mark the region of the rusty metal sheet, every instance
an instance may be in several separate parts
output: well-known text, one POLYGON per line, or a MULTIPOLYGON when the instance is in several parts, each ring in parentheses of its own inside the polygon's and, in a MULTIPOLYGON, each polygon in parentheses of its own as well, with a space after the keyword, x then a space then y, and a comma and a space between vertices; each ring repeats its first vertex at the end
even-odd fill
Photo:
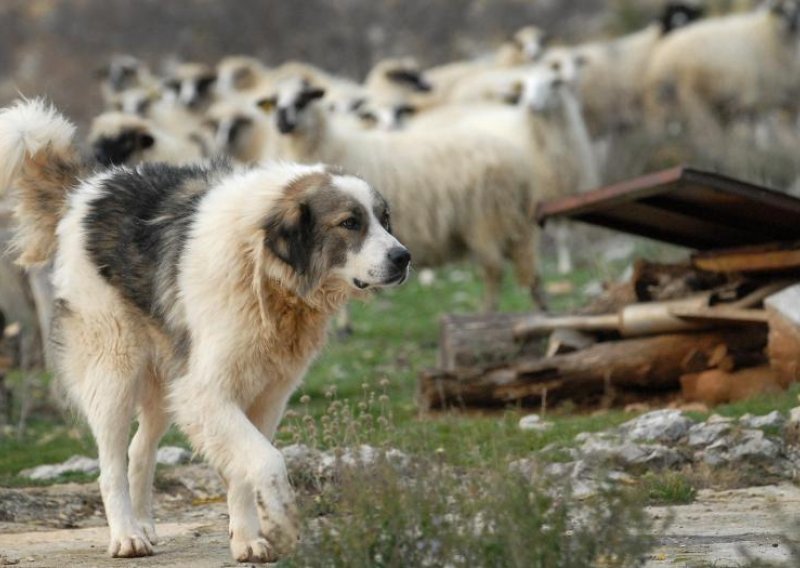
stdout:
POLYGON ((581 194, 541 203, 537 210, 537 221, 542 223, 551 218, 568 218, 695 249, 706 250, 757 245, 785 241, 800 241, 800 199, 769 189, 721 175, 682 166, 638 177, 581 194))

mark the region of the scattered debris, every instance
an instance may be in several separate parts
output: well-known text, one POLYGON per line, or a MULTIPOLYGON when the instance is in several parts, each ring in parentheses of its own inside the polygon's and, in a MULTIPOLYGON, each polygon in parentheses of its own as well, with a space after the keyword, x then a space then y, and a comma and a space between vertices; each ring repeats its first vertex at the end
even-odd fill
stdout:
POLYGON ((625 281, 607 284, 601 293, 576 313, 554 317, 540 314, 493 314, 470 316, 445 316, 442 320, 439 367, 421 372, 419 401, 423 408, 541 406, 565 400, 600 407, 621 406, 653 398, 680 397, 686 402, 712 405, 745 399, 757 394, 785 389, 800 376, 800 284, 793 286, 800 278, 800 199, 715 174, 687 168, 675 168, 540 205, 538 220, 566 217, 702 250, 683 263, 661 264, 637 260, 625 281), (741 219, 765 219, 743 230, 741 219), (713 220, 706 213, 713 208, 713 220))

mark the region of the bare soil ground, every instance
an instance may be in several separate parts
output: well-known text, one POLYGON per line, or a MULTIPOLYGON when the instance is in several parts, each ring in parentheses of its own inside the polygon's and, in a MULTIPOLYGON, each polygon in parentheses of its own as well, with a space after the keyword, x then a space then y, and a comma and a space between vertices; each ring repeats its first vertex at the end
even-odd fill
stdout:
MULTIPOLYGON (((7 564, 28 568, 148 567, 185 566, 208 568, 237 566, 229 557, 227 538, 227 515, 220 482, 212 472, 202 465, 193 464, 170 469, 159 476, 156 513, 160 540, 153 557, 123 561, 107 558, 105 551, 107 535, 97 484, 63 484, 40 488, 0 489, 0 565, 7 564)), ((744 550, 761 559, 788 562, 791 554, 783 537, 800 538, 800 534, 791 534, 791 525, 800 519, 800 488, 786 484, 724 491, 702 490, 693 504, 673 507, 650 507, 650 513, 659 519, 674 515, 674 520, 647 564, 648 568, 706 566, 724 567, 745 565, 744 550)))

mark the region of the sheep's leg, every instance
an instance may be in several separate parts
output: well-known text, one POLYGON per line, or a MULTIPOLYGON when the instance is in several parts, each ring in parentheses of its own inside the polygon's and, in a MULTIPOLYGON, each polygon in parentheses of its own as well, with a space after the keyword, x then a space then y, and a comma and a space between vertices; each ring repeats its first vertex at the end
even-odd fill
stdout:
POLYGON ((536 261, 538 248, 539 234, 539 230, 533 230, 527 238, 512 244, 510 248, 510 258, 513 264, 517 281, 520 287, 529 290, 534 306, 544 311, 548 308, 545 295, 542 289, 536 261))
POLYGON ((559 220, 554 224, 554 236, 556 245, 557 257, 557 272, 562 275, 570 274, 574 269, 570 246, 570 230, 566 222, 559 220))
POLYGON ((334 319, 334 329, 337 337, 343 340, 349 338, 353 333, 353 328, 350 308, 349 304, 340 308, 334 319))

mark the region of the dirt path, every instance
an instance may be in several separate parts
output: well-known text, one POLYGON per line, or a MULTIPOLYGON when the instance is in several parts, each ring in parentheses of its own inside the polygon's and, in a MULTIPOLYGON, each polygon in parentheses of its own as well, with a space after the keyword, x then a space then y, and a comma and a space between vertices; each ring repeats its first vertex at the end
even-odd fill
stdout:
MULTIPOLYGON (((214 568, 235 566, 228 553, 226 508, 221 498, 222 488, 215 476, 201 465, 177 467, 162 484, 157 500, 156 512, 160 542, 153 557, 122 562, 108 558, 105 553, 107 534, 96 484, 69 484, 44 488, 0 489, 0 567, 3 558, 25 568, 179 567, 214 568)), ((652 507, 649 512, 657 518, 664 518, 673 513, 675 519, 647 564, 647 568, 690 567, 703 563, 720 568, 743 565, 741 547, 760 558, 775 561, 788 561, 789 552, 781 537, 791 533, 790 523, 796 522, 794 538, 800 540, 800 489, 790 484, 718 492, 701 490, 695 503, 677 507, 652 507)))
POLYGON ((694 503, 673 508, 663 507, 650 507, 650 513, 658 518, 665 518, 672 511, 676 517, 661 541, 662 545, 654 553, 654 558, 646 564, 647 568, 705 565, 720 568, 744 566, 746 561, 743 551, 758 559, 774 562, 789 562, 790 554, 783 537, 788 536, 796 543, 800 543, 800 488, 787 484, 777 486, 769 486, 723 491, 701 491, 694 503))

